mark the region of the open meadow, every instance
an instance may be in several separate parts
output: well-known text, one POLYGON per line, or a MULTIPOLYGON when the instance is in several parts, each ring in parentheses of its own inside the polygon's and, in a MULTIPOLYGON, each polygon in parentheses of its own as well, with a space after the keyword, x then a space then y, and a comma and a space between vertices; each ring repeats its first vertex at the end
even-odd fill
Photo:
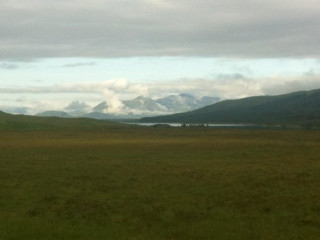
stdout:
POLYGON ((71 129, 67 130, 0 130, 0 239, 25 240, 53 240, 134 239, 138 240, 177 239, 219 239, 246 240, 262 239, 271 240, 320 239, 320 131, 219 129, 195 128, 110 127, 90 130, 71 129))

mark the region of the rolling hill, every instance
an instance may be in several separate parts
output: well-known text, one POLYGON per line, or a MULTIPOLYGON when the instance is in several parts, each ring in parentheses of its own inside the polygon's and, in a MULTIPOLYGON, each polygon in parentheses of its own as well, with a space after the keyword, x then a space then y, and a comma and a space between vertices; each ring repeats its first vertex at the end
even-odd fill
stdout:
POLYGON ((36 114, 36 116, 45 117, 58 117, 65 118, 72 117, 69 114, 63 111, 47 111, 40 113, 36 114))
POLYGON ((296 92, 277 96, 261 96, 251 97, 235 100, 228 100, 219 102, 193 111, 170 115, 142 118, 140 122, 158 122, 205 123, 241 123, 264 124, 284 124, 288 123, 293 124, 320 124, 320 89, 317 90, 296 92))
POLYGON ((20 130, 80 130, 100 130, 108 128, 126 127, 126 125, 114 122, 110 122, 105 120, 99 120, 84 118, 71 118, 49 117, 32 116, 22 115, 16 115, 5 113, 0 111, 0 130, 15 130, 13 131, 20 130))

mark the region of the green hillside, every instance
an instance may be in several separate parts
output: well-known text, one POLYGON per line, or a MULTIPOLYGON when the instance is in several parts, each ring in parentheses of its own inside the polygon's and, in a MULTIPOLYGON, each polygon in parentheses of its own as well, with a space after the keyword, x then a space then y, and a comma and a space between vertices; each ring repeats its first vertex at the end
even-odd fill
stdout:
POLYGON ((19 115, 14 115, 6 113, 0 111, 0 130, 60 130, 58 129, 65 130, 70 129, 70 130, 74 129, 85 130, 97 130, 106 128, 123 127, 123 125, 119 123, 111 122, 103 120, 98 120, 83 118, 72 119, 70 118, 46 117, 33 116, 19 115))
POLYGON ((196 110, 184 113, 162 116, 145 118, 141 119, 141 122, 160 122, 211 123, 246 123, 269 124, 281 124, 285 123, 296 124, 320 124, 320 89, 315 90, 296 92, 288 94, 275 96, 262 96, 252 97, 235 100, 227 100, 196 110))

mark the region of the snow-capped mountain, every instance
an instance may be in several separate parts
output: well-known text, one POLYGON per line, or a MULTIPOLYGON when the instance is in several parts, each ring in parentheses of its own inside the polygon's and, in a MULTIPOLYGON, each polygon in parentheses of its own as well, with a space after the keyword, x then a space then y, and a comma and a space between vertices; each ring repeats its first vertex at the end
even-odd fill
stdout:
POLYGON ((173 95, 163 98, 161 98, 157 100, 156 101, 167 108, 170 112, 174 112, 175 113, 188 111, 203 107, 217 102, 219 101, 219 98, 209 97, 207 96, 200 99, 198 99, 193 96, 188 94, 183 93, 178 95, 173 95))
POLYGON ((155 101, 150 98, 140 96, 132 100, 126 100, 122 101, 122 102, 126 108, 136 110, 155 112, 168 111, 168 110, 166 107, 155 101))
MULTIPOLYGON (((220 99, 216 97, 210 97, 206 96, 201 98, 197 98, 189 94, 182 93, 178 95, 170 95, 170 96, 154 100, 150 98, 141 96, 135 98, 131 100, 122 100, 120 103, 121 106, 118 112, 110 111, 110 103, 103 101, 93 107, 88 109, 88 105, 82 102, 73 102, 66 107, 63 111, 72 117, 84 117, 100 119, 129 118, 138 118, 148 116, 160 115, 190 111, 218 102, 220 99)), ((38 115, 49 116, 47 115, 60 117, 62 116, 61 112, 55 111, 51 111, 49 112, 41 113, 38 115)))
POLYGON ((85 114, 91 111, 91 107, 87 104, 84 102, 78 101, 74 101, 69 104, 69 105, 65 107, 64 111, 68 113, 69 115, 73 116, 77 116, 85 114))
POLYGON ((106 101, 104 101, 100 103, 99 104, 92 108, 92 112, 103 112, 108 109, 108 105, 106 101))
MULTIPOLYGON (((135 113, 139 112, 139 115, 144 115, 145 114, 149 115, 163 113, 176 113, 188 111, 203 107, 217 102, 220 98, 208 97, 203 97, 199 99, 189 94, 182 93, 178 95, 173 95, 155 100, 147 97, 140 96, 132 100, 123 100, 122 103, 124 105, 124 109, 123 109, 125 113, 135 113)), ((97 105, 91 110, 94 112, 107 112, 108 108, 108 104, 105 100, 97 105)))
POLYGON ((202 107, 216 103, 220 101, 221 99, 217 97, 213 97, 205 96, 201 98, 200 100, 201 106, 202 104, 201 108, 202 107))
MULTIPOLYGON (((136 98, 131 100, 124 100, 122 101, 123 107, 123 113, 128 114, 133 112, 137 112, 141 113, 146 112, 168 112, 167 108, 158 103, 150 98, 140 96, 136 98)), ((107 102, 103 101, 97 105, 92 108, 92 112, 99 112, 103 113, 104 112, 108 112, 108 108, 109 106, 107 102)))

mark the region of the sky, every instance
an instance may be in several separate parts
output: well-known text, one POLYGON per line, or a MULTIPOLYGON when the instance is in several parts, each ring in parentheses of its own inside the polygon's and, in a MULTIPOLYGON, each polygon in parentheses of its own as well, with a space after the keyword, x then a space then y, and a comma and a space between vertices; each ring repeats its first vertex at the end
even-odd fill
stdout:
POLYGON ((320 0, 198 0, 80 0, 0 0, 0 109, 8 112, 32 114, 46 110, 62 110, 72 106, 81 108, 94 106, 102 101, 108 101, 111 105, 122 99, 130 99, 141 95, 155 99, 172 94, 187 93, 197 96, 211 96, 223 99, 234 99, 258 95, 276 95, 296 91, 320 88, 320 0))

